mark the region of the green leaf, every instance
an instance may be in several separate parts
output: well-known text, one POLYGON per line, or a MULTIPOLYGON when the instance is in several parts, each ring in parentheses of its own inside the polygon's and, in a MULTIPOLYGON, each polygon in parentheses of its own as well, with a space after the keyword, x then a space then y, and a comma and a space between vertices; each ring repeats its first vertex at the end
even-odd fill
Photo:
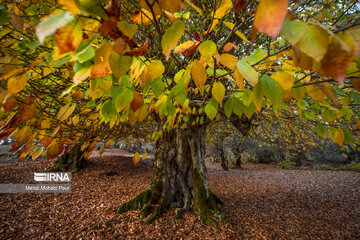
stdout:
POLYGON ((227 100, 224 105, 224 109, 225 115, 228 117, 226 118, 230 118, 231 115, 234 107, 233 98, 231 98, 227 100))
POLYGON ((3 5, 0 5, 0 25, 3 25, 9 23, 11 19, 9 14, 10 14, 7 10, 3 5))
POLYGON ((70 12, 67 11, 54 15, 46 18, 36 26, 36 35, 39 40, 40 43, 42 44, 47 36, 49 36, 55 33, 57 29, 63 27, 74 20, 74 17, 70 12))
POLYGON ((43 151, 43 147, 39 147, 33 151, 31 155, 32 159, 34 160, 38 158, 41 154, 43 151))
POLYGON ((151 83, 151 87, 156 97, 158 97, 164 92, 165 88, 164 84, 162 80, 162 78, 158 78, 156 79, 151 83))
POLYGON ((316 131, 319 136, 323 138, 326 138, 327 136, 327 130, 326 126, 322 125, 324 124, 318 123, 316 125, 316 131))
POLYGON ((308 26, 307 30, 302 38, 298 43, 297 45, 301 51, 305 53, 312 58, 319 62, 320 62, 323 57, 327 51, 328 46, 329 42, 328 32, 324 29, 321 27, 317 25, 313 25, 309 27, 308 26))
POLYGON ((249 106, 252 101, 252 94, 251 90, 247 88, 243 94, 242 97, 242 102, 243 102, 245 106, 249 106))
POLYGON ((260 80, 256 85, 253 90, 252 97, 252 99, 256 108, 257 111, 260 112, 262 107, 263 97, 264 95, 262 83, 262 80, 260 80))
POLYGON ((163 50, 163 53, 167 60, 170 56, 170 53, 172 49, 176 47, 177 43, 180 39, 183 34, 184 30, 185 30, 185 26, 184 22, 178 20, 172 24, 166 31, 161 41, 161 45, 163 50))
POLYGON ((270 101, 273 105, 278 106, 280 106, 281 103, 283 98, 283 89, 280 84, 279 82, 272 78, 267 75, 263 75, 262 78, 262 86, 264 94, 270 101))
POLYGON ((354 141, 354 137, 352 133, 347 128, 343 127, 342 129, 344 134, 344 139, 346 144, 352 144, 354 141))
POLYGON ((257 84, 258 80, 258 74, 251 65, 250 65, 243 60, 239 60, 237 64, 237 67, 242 76, 248 81, 250 85, 254 86, 257 84))
POLYGON ((131 56, 120 55, 114 52, 113 51, 110 55, 109 60, 109 64, 112 71, 115 76, 115 77, 119 78, 121 77, 128 72, 131 66, 133 61, 133 57, 131 56))
POLYGON ((356 104, 360 104, 360 95, 356 93, 352 93, 350 94, 352 98, 356 104))
POLYGON ((169 96, 174 98, 179 104, 183 105, 186 99, 187 95, 187 93, 185 85, 183 79, 180 79, 177 84, 172 89, 169 96))
POLYGON ((216 45, 213 41, 209 40, 206 40, 200 44, 198 48, 201 55, 206 58, 210 58, 216 51, 216 45))
POLYGON ((311 120, 315 120, 315 114, 311 111, 305 111, 303 112, 307 118, 311 120))
POLYGON ((305 105, 306 106, 304 101, 298 101, 297 104, 298 107, 303 110, 305 109, 305 105))
POLYGON ((303 85, 302 87, 298 87, 294 88, 294 86, 291 90, 291 93, 294 97, 296 100, 301 101, 303 98, 305 94, 306 90, 306 89, 303 85))
POLYGON ((331 122, 335 120, 335 116, 334 111, 333 111, 329 109, 326 109, 322 112, 321 117, 322 121, 325 122, 331 122))
POLYGON ((215 81, 217 82, 214 82, 212 89, 212 94, 216 101, 221 104, 223 99, 225 95, 225 88, 221 82, 219 81, 215 81))
POLYGON ((129 105, 131 102, 133 98, 133 91, 130 89, 126 87, 125 87, 121 93, 116 97, 115 102, 115 106, 118 112, 119 112, 129 105))
POLYGON ((176 109, 175 105, 171 102, 166 102, 159 111, 160 115, 165 114, 163 115, 169 116, 173 116, 175 114, 176 110, 176 109))
POLYGON ((113 119, 117 119, 118 113, 113 100, 107 100, 103 105, 100 112, 102 119, 106 122, 108 122, 113 119))
POLYGON ((210 120, 213 120, 215 117, 218 111, 218 103, 213 97, 212 99, 205 107, 205 112, 207 116, 208 116, 210 120))
POLYGON ((77 60, 81 63, 83 63, 90 60, 95 57, 95 49, 93 47, 89 47, 87 48, 83 51, 82 52, 81 54, 76 55, 77 60))
POLYGON ((307 30, 307 25, 303 21, 295 20, 292 21, 286 18, 283 24, 282 29, 280 34, 288 41, 293 45, 294 45, 300 41, 300 40, 304 35, 307 30))

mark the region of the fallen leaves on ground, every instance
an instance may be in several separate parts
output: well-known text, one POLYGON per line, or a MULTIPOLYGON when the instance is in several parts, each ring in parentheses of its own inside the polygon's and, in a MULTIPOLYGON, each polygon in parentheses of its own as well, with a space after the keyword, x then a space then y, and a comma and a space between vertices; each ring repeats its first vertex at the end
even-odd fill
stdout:
MULTIPOLYGON (((339 172, 292 170, 280 170, 271 165, 255 164, 243 164, 243 168, 224 172, 218 165, 208 163, 210 189, 226 203, 220 207, 235 224, 221 223, 219 230, 206 226, 196 219, 192 213, 186 213, 181 220, 174 220, 174 211, 169 211, 149 225, 143 225, 143 220, 138 217, 135 210, 120 215, 113 212, 118 205, 134 197, 148 186, 151 179, 151 163, 143 160, 135 167, 132 162, 132 156, 115 156, 120 150, 108 150, 100 157, 96 155, 89 159, 86 168, 72 177, 72 193, 24 194, 0 194, 0 239, 158 239, 360 239, 360 174, 352 172, 339 172)), ((53 171, 53 161, 46 160, 42 162, 24 162, 0 165, 0 183, 34 183, 33 178, 33 171, 53 171)))

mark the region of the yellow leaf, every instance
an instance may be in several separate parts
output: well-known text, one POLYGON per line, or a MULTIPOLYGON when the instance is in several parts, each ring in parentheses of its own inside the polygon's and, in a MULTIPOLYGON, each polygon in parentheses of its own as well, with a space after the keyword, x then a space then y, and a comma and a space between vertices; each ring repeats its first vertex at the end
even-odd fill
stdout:
POLYGON ((32 127, 28 126, 24 126, 21 130, 16 131, 14 135, 12 136, 15 138, 16 142, 18 145, 19 146, 23 145, 25 143, 29 140, 32 135, 32 127))
POLYGON ((46 120, 41 121, 41 129, 49 129, 50 127, 50 119, 46 119, 46 120))
POLYGON ((182 53, 193 46, 193 45, 197 44, 193 41, 189 40, 190 41, 187 41, 177 46, 174 50, 176 53, 182 53))
POLYGON ((80 11, 77 7, 74 1, 75 0, 58 0, 58 3, 66 7, 70 13, 71 12, 74 15, 76 15, 81 12, 80 11))
POLYGON ((78 124, 79 120, 79 116, 77 115, 73 117, 72 120, 73 124, 76 125, 78 124))
POLYGON ((287 13, 288 4, 288 0, 260 0, 259 6, 257 8, 253 24, 256 29, 260 32, 265 33, 271 37, 276 38, 280 32, 285 18, 287 13))
POLYGON ((220 63, 226 67, 227 67, 232 70, 234 70, 237 66, 237 59, 234 55, 228 54, 221 54, 220 59, 220 63))
POLYGON ((164 65, 163 64, 160 60, 155 60, 150 63, 147 68, 148 70, 148 74, 151 80, 153 81, 159 77, 164 73, 165 69, 164 65))
POLYGON ((137 26, 133 24, 130 24, 126 21, 124 20, 117 23, 117 26, 121 32, 125 34, 125 35, 131 39, 132 39, 135 34, 137 31, 137 26))
POLYGON ((323 98, 324 100, 325 93, 315 85, 313 84, 311 85, 304 86, 306 87, 306 91, 310 97, 319 102, 322 102, 323 98))
POLYGON ((206 40, 200 44, 198 48, 200 53, 204 58, 208 58, 212 57, 212 56, 216 51, 217 50, 216 45, 213 41, 209 40, 206 40))
POLYGON ((201 92, 203 88, 207 79, 207 75, 205 69, 205 67, 199 62, 201 61, 195 60, 193 63, 191 70, 191 75, 198 88, 199 88, 201 92))
POLYGON ((220 5, 215 11, 215 13, 212 13, 211 16, 215 15, 214 16, 214 20, 213 18, 212 24, 209 29, 205 33, 212 31, 219 21, 219 19, 222 19, 230 10, 232 6, 232 0, 222 0, 220 5))
POLYGON ((112 145, 113 141, 113 139, 108 140, 105 144, 105 147, 110 147, 112 145))
POLYGON ((147 156, 147 152, 145 152, 142 157, 143 162, 145 160, 147 156))
POLYGON ((94 120, 99 118, 99 114, 97 113, 93 113, 95 114, 92 114, 86 119, 90 120, 94 120))
POLYGON ((16 94, 25 88, 27 84, 27 78, 26 74, 23 74, 15 77, 14 76, 9 79, 7 83, 8 92, 13 95, 16 94))
POLYGON ((202 13, 201 9, 194 4, 189 0, 184 0, 193 8, 201 15, 202 15, 202 13))
POLYGON ((67 109, 65 113, 63 114, 59 120, 62 121, 63 121, 69 118, 70 116, 74 111, 76 107, 76 104, 73 105, 67 109))
POLYGON ((33 160, 37 159, 39 157, 43 151, 43 147, 40 147, 36 149, 32 152, 31 156, 33 160))
POLYGON ((219 81, 215 82, 214 83, 212 89, 212 94, 216 101, 221 104, 223 99, 225 95, 225 88, 221 82, 219 81))
POLYGON ((161 41, 161 45, 163 50, 163 53, 167 60, 170 56, 170 53, 173 48, 175 48, 175 47, 177 43, 180 39, 183 34, 184 30, 185 30, 185 26, 184 22, 178 20, 172 24, 171 27, 168 28, 163 36, 161 41))
POLYGON ((59 121, 68 109, 70 106, 71 102, 69 102, 69 103, 62 107, 60 109, 57 115, 57 118, 59 121))
POLYGON ((133 164, 136 165, 139 163, 140 159, 140 155, 137 151, 134 155, 133 160, 133 164))
POLYGON ((284 90, 291 90, 292 87, 294 83, 294 76, 291 74, 287 72, 275 72, 271 77, 278 81, 284 90))
POLYGON ((332 140, 340 146, 343 146, 344 140, 344 134, 341 128, 339 128, 333 131, 329 131, 329 135, 332 140))
MULTIPOLYGON (((241 38, 244 42, 249 43, 249 41, 244 34, 237 30, 235 33, 237 35, 241 38)), ((233 29, 235 25, 233 23, 229 22, 224 22, 224 25, 231 29, 231 30, 233 29)))
POLYGON ((50 160, 48 159, 53 159, 63 152, 64 148, 64 144, 60 143, 57 141, 53 141, 50 145, 47 150, 47 159, 50 160))
POLYGON ((105 149, 105 147, 103 145, 98 152, 100 156, 101 155, 102 155, 105 149))
POLYGON ((90 143, 89 142, 85 142, 81 147, 81 151, 83 151, 88 148, 88 147, 90 143))

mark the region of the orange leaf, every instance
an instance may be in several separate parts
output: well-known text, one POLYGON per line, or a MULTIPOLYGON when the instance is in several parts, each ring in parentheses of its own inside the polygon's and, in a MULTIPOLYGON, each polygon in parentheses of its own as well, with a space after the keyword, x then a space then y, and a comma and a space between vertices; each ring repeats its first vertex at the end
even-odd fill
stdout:
POLYGON ((323 70, 326 75, 331 77, 335 80, 339 82, 343 82, 346 76, 346 71, 349 65, 353 58, 353 55, 350 47, 343 42, 339 37, 333 36, 329 45, 326 53, 321 61, 321 65, 323 70))
POLYGON ((56 31, 54 39, 57 47, 59 48, 59 54, 63 54, 68 52, 71 51, 75 51, 79 45, 82 41, 82 25, 80 20, 76 18, 72 23, 68 24, 64 27, 61 28, 56 31))
POLYGON ((287 13, 288 4, 288 0, 261 0, 255 14, 254 23, 254 27, 260 32, 265 33, 271 37, 276 38, 280 32, 283 23, 287 13))
POLYGON ((152 13, 144 9, 142 9, 140 10, 142 11, 138 10, 130 17, 130 21, 137 24, 142 25, 148 25, 152 24, 153 16, 152 18, 152 13))
POLYGON ((91 77, 92 79, 104 77, 112 73, 109 63, 109 57, 113 49, 113 47, 114 43, 107 43, 102 46, 96 50, 96 57, 95 64, 92 66, 91 71, 91 77))
POLYGON ((89 152, 93 151, 93 150, 96 146, 97 143, 98 142, 94 141, 88 146, 87 151, 89 152))
POLYGON ((23 104, 20 109, 20 110, 17 115, 16 115, 12 124, 17 125, 25 122, 35 117, 35 115, 37 111, 36 106, 33 104, 23 104))
POLYGON ((239 47, 236 45, 230 42, 228 42, 224 47, 224 52, 228 52, 232 50, 233 48, 237 50, 239 50, 239 47))
POLYGON ((45 137, 42 139, 42 143, 44 147, 48 147, 52 142, 52 137, 45 137))

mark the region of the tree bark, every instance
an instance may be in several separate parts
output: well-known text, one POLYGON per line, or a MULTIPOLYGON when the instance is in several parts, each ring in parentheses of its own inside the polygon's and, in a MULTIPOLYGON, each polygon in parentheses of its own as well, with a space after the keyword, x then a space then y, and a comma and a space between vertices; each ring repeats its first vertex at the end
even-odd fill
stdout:
POLYGON ((217 204, 220 200, 210 192, 208 183, 207 172, 204 159, 205 149, 205 138, 206 136, 204 128, 192 128, 194 129, 182 130, 178 129, 163 133, 163 138, 159 139, 156 143, 155 159, 153 165, 153 176, 149 188, 130 201, 122 204, 117 208, 117 213, 122 213, 131 209, 140 209, 139 215, 144 218, 147 217, 146 222, 150 222, 156 218, 161 213, 170 208, 175 208, 175 218, 181 218, 185 211, 193 210, 194 214, 206 224, 217 227, 217 223, 212 217, 213 212, 210 210, 216 211, 218 216, 225 217, 221 214, 217 204))
POLYGON ((85 164, 84 153, 81 149, 81 143, 78 143, 74 145, 74 146, 70 151, 64 154, 55 161, 55 168, 59 171, 66 171, 71 170, 72 172, 76 172, 84 168, 85 164))

